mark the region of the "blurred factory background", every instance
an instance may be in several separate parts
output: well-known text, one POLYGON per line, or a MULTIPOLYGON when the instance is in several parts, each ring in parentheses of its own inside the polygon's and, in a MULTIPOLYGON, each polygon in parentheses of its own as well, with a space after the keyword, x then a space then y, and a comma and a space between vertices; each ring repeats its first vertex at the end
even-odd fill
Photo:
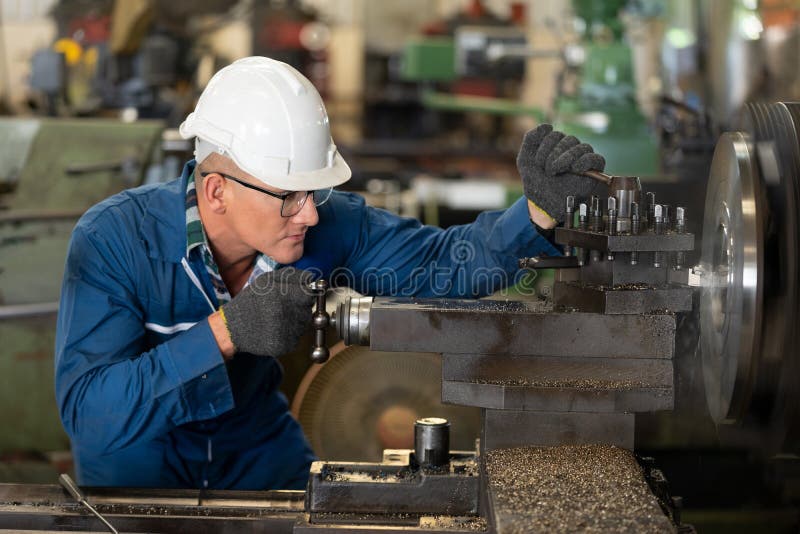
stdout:
MULTIPOLYGON (((699 236, 712 152, 720 133, 737 124, 745 102, 800 100, 800 0, 405 0, 397 3, 360 0, 261 1, 257 0, 0 0, 0 429, 0 482, 54 482, 58 472, 70 469, 69 443, 59 421, 53 394, 54 327, 66 249, 73 223, 89 206, 121 189, 176 178, 192 149, 175 131, 214 72, 238 57, 264 55, 287 62, 306 74, 326 100, 334 139, 355 174, 345 188, 363 193, 368 203, 442 227, 471 221, 479 211, 508 207, 522 192, 514 160, 524 132, 543 121, 580 138, 606 157, 608 173, 639 176, 647 190, 657 192, 663 202, 686 206, 689 230, 699 236)), ((319 456, 329 459, 378 460, 384 448, 408 448, 413 419, 434 412, 454 421, 453 448, 471 449, 480 429, 478 409, 441 404, 441 360, 433 353, 373 355, 364 347, 341 349, 325 367, 309 365, 308 342, 285 361, 284 390, 319 456)), ((677 344, 675 360, 687 362, 676 379, 676 409, 672 413, 637 416, 637 448, 657 455, 675 494, 682 495, 688 522, 726 532, 768 524, 789 525, 798 518, 800 465, 795 458, 765 459, 743 438, 742 447, 720 447, 718 432, 692 386, 701 379, 691 338, 677 344)), ((545 273, 536 278, 538 298, 549 298, 554 278, 545 273)))

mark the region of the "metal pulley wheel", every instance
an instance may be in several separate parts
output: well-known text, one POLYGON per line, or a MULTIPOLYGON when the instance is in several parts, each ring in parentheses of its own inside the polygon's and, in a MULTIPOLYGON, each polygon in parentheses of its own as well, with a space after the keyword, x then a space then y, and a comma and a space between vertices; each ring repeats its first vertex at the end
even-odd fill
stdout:
POLYGON ((700 309, 700 346, 707 405, 716 423, 737 423, 762 428, 769 449, 797 451, 800 446, 800 358, 799 335, 800 304, 798 258, 800 251, 798 210, 800 206, 800 103, 750 104, 745 111, 741 131, 723 134, 716 146, 709 179, 704 215, 702 256, 699 268, 702 282, 700 309))
POLYGON ((372 351, 366 347, 352 346, 346 348, 341 342, 331 348, 331 359, 323 365, 313 365, 302 380, 292 403, 292 413, 299 421, 317 456, 327 460, 368 461, 381 461, 383 449, 414 449, 414 422, 422 417, 438 417, 453 421, 449 442, 453 450, 473 450, 480 431, 480 412, 478 408, 443 404, 441 400, 442 368, 441 355, 429 353, 399 353, 372 351))

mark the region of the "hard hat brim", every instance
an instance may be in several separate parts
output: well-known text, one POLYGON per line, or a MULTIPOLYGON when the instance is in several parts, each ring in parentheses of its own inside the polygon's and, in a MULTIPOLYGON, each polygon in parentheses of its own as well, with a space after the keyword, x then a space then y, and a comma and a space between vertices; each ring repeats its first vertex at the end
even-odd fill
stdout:
POLYGON ((262 175, 258 173, 252 172, 233 158, 234 162, 241 168, 267 185, 277 188, 290 191, 297 190, 319 190, 338 186, 348 181, 352 175, 351 169, 337 150, 331 165, 321 169, 311 171, 291 173, 287 175, 262 175))

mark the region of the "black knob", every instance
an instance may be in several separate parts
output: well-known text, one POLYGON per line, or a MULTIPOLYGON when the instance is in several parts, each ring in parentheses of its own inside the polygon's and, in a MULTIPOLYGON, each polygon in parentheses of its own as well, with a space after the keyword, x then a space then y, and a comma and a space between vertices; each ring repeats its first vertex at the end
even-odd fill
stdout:
POLYGON ((449 464, 449 434, 450 424, 448 420, 441 418, 432 417, 420 419, 415 422, 414 432, 415 436, 415 456, 417 464, 424 468, 440 468, 449 464))

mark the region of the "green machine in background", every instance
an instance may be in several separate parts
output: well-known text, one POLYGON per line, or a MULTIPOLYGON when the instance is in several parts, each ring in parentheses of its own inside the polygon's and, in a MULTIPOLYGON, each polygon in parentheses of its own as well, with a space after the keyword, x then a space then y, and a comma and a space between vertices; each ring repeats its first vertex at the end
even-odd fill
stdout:
POLYGON ((619 175, 652 176, 658 174, 660 157, 657 136, 637 105, 631 47, 625 41, 619 14, 628 5, 628 0, 606 0, 602 2, 587 0, 573 0, 572 4, 577 18, 583 22, 584 30, 580 45, 582 60, 575 69, 576 89, 572 95, 560 91, 554 104, 553 121, 555 127, 592 145, 596 152, 603 154, 607 162, 606 172, 619 175))
POLYGON ((74 224, 83 212, 98 201, 123 189, 141 184, 158 163, 163 123, 155 121, 144 121, 128 124, 110 120, 18 119, 0 119, 0 247, 0 414, 0 481, 53 482, 55 475, 47 460, 69 459, 68 454, 52 455, 57 451, 68 451, 69 443, 60 423, 54 397, 54 344, 55 324, 66 250, 74 224))
MULTIPOLYGON (((573 0, 574 15, 583 27, 580 44, 569 45, 563 50, 530 50, 524 31, 517 26, 466 26, 456 29, 453 36, 415 37, 405 44, 399 73, 402 80, 421 84, 420 102, 430 109, 454 112, 481 112, 494 115, 528 115, 540 122, 552 122, 556 128, 587 142, 606 157, 610 174, 652 176, 658 174, 660 157, 657 135, 637 105, 631 46, 626 41, 620 14, 629 4, 629 0, 573 0), (453 88, 459 79, 480 77, 495 79, 500 87, 504 80, 520 80, 527 58, 562 57, 565 69, 559 76, 558 91, 550 113, 506 96, 470 96, 442 91, 443 83, 453 88)), ((637 9, 651 16, 661 12, 661 1, 637 2, 637 9)))

